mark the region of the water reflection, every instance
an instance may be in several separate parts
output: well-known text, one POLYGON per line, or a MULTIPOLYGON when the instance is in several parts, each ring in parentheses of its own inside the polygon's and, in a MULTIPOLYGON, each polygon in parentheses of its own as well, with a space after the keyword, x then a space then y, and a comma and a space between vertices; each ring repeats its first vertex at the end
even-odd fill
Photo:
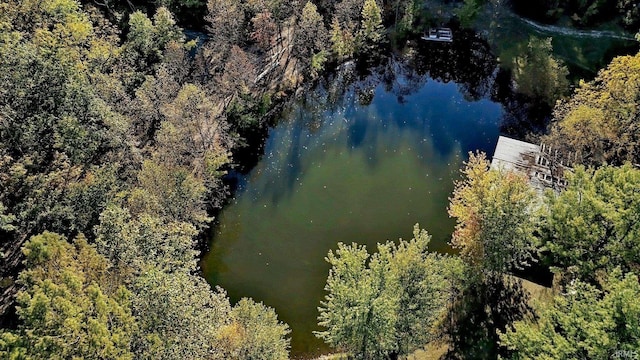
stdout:
POLYGON ((610 31, 592 30, 580 30, 567 27, 547 26, 521 17, 511 12, 509 6, 504 6, 498 2, 492 2, 478 18, 474 27, 487 39, 493 50, 499 57, 502 64, 508 68, 520 53, 519 49, 528 42, 531 36, 542 38, 553 38, 553 46, 554 56, 566 64, 570 72, 569 78, 576 83, 581 79, 590 80, 594 78, 598 70, 606 66, 612 58, 621 54, 629 54, 638 52, 638 43, 630 34, 618 34, 610 31))
POLYGON ((484 46, 464 50, 420 45, 400 58, 392 58, 369 72, 361 72, 355 64, 348 64, 283 112, 283 116, 269 133, 262 158, 247 175, 238 175, 238 188, 232 201, 221 214, 210 251, 203 259, 203 269, 208 280, 227 289, 233 300, 249 296, 276 308, 280 317, 292 327, 293 355, 318 353, 328 350, 311 334, 316 328, 317 307, 323 296, 323 287, 329 270, 323 257, 340 242, 361 242, 374 249, 376 242, 410 236, 413 223, 419 222, 433 235, 432 246, 433 251, 449 251, 448 241, 454 224, 446 214, 446 206, 461 164, 467 152, 478 149, 492 152, 499 130, 499 122, 503 114, 502 106, 490 99, 495 87, 496 62, 484 46))
MULTIPOLYGON (((548 110, 537 108, 512 92, 508 67, 520 38, 528 40, 531 32, 514 18, 503 19, 501 13, 496 11, 483 19, 489 24, 479 25, 486 42, 474 32, 456 29, 456 40, 453 44, 410 43, 402 55, 388 59, 375 68, 363 71, 357 64, 347 63, 297 102, 283 110, 281 118, 269 133, 260 159, 248 174, 235 173, 238 188, 228 207, 221 213, 210 251, 203 259, 202 266, 209 283, 224 286, 235 301, 246 295, 275 307, 281 319, 292 326, 293 355, 308 355, 327 351, 323 344, 312 336, 328 270, 323 257, 340 242, 361 242, 374 249, 376 242, 410 236, 412 225, 418 222, 433 235, 431 250, 446 252, 453 224, 446 214, 446 206, 461 165, 468 151, 482 150, 492 152, 499 130, 520 137, 532 131, 541 131, 546 125, 548 110), (500 54, 500 61, 492 54, 492 50, 500 54)), ((603 53, 588 50, 599 43, 582 44, 557 36, 556 53, 566 47, 574 68, 589 68, 603 61, 603 53)))
POLYGON ((447 47, 439 47, 429 43, 420 43, 424 50, 417 52, 413 67, 421 74, 426 72, 431 78, 444 82, 454 81, 459 85, 459 89, 467 101, 473 101, 488 97, 496 86, 501 86, 494 81, 498 63, 487 42, 483 40, 474 32, 460 29, 456 34, 456 42, 447 47))

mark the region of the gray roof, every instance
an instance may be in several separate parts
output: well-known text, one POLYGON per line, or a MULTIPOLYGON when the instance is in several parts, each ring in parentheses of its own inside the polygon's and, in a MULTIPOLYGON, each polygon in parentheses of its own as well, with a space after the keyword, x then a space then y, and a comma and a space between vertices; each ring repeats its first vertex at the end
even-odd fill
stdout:
POLYGON ((540 146, 526 142, 500 136, 497 143, 493 158, 491 162, 491 169, 497 170, 500 169, 512 171, 519 171, 528 174, 531 165, 526 159, 531 155, 540 153, 540 146))
POLYGON ((530 185, 541 193, 548 187, 557 191, 567 185, 563 175, 565 171, 571 171, 570 167, 564 164, 559 160, 557 152, 553 153, 550 148, 500 136, 498 140, 490 168, 494 170, 511 171, 520 173, 524 175, 528 178, 530 185))

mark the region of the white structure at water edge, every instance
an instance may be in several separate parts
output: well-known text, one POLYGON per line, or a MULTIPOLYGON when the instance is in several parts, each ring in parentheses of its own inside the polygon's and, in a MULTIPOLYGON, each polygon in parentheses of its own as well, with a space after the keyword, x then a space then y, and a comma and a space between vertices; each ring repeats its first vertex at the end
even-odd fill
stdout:
POLYGON ((523 174, 528 177, 530 184, 536 189, 542 192, 546 188, 550 188, 558 190, 565 187, 564 172, 572 170, 570 166, 564 164, 564 161, 559 158, 558 151, 545 146, 544 144, 538 145, 502 136, 499 136, 498 140, 490 168, 494 170, 513 171, 523 174))

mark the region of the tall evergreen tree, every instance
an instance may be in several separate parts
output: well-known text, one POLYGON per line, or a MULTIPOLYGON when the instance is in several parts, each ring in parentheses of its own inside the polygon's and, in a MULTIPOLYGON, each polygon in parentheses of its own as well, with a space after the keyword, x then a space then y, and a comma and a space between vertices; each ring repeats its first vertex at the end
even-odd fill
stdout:
POLYGON ((377 50, 379 46, 384 40, 384 28, 382 22, 382 13, 380 8, 375 0, 365 0, 362 10, 362 18, 359 35, 359 39, 361 48, 360 51, 365 54, 371 54, 371 51, 377 50))
POLYGON ((330 38, 332 46, 331 48, 335 56, 340 60, 352 57, 356 50, 356 38, 349 27, 343 28, 336 16, 334 18, 331 25, 330 34, 330 38))
POLYGON ((295 34, 292 50, 295 56, 302 66, 303 71, 312 75, 321 67, 323 62, 319 60, 326 57, 327 29, 325 28, 323 18, 318 12, 316 5, 309 0, 305 5, 302 11, 295 34), (316 70, 311 67, 315 65, 316 70), (316 61, 314 65, 314 57, 316 61))

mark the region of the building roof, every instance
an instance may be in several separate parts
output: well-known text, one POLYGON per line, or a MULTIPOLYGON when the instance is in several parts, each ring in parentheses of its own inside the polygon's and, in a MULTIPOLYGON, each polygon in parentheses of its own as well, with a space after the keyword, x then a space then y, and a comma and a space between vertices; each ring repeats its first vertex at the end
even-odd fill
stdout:
POLYGON ((500 136, 497 143, 493 158, 491 162, 491 169, 497 170, 500 169, 514 171, 519 171, 527 174, 532 164, 528 161, 531 155, 538 154, 540 153, 540 146, 522 141, 500 136))
POLYGON ((557 151, 553 152, 552 149, 542 145, 537 145, 501 136, 498 140, 490 168, 494 170, 511 171, 520 173, 526 176, 529 180, 529 184, 540 193, 544 192, 547 187, 558 191, 566 186, 566 181, 564 178, 565 171, 571 171, 571 167, 564 164, 557 151))

